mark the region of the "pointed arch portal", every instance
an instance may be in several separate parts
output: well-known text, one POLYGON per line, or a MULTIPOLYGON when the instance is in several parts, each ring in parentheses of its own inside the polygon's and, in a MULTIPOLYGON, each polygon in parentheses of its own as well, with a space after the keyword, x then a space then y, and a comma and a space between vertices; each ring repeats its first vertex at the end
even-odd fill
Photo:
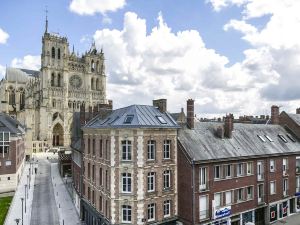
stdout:
POLYGON ((57 123, 53 128, 53 136, 52 143, 53 141, 52 145, 55 146, 64 146, 64 135, 63 126, 62 128, 61 124, 57 123))

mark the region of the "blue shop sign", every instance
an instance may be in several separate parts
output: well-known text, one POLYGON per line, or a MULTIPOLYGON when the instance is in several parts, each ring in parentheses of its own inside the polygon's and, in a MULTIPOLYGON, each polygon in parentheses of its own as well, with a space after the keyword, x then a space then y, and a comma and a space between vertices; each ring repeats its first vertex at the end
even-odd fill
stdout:
POLYGON ((225 208, 221 208, 215 211, 215 219, 223 218, 231 215, 231 207, 223 207, 225 208))
POLYGON ((300 196, 300 192, 296 192, 295 195, 296 196, 300 196))

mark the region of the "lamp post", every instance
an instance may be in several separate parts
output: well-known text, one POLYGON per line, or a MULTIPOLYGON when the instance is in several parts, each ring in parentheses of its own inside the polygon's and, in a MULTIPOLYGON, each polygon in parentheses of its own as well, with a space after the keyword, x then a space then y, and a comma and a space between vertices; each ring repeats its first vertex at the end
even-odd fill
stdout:
POLYGON ((26 198, 28 198, 28 195, 26 194, 27 192, 27 184, 25 184, 25 214, 26 212, 26 198))
POLYGON ((22 206, 22 225, 23 225, 23 204, 24 198, 21 198, 22 206))
POLYGON ((16 218, 15 221, 17 225, 19 224, 20 220, 19 218, 16 218))

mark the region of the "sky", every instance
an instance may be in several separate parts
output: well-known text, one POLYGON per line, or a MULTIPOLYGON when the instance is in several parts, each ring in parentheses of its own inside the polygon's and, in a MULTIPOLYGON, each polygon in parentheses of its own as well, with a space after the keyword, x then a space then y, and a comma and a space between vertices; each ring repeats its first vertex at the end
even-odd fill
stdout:
POLYGON ((179 112, 181 107, 186 108, 186 99, 195 98, 195 111, 198 117, 212 117, 232 113, 236 115, 253 115, 270 114, 270 107, 274 104, 279 105, 282 110, 294 113, 296 108, 300 107, 300 1, 291 0, 169 0, 12 0, 0 1, 0 77, 4 76, 6 67, 15 67, 40 70, 41 42, 45 27, 46 7, 48 11, 49 31, 68 37, 70 48, 75 45, 75 51, 81 54, 88 50, 94 40, 98 49, 103 48, 106 60, 107 88, 108 98, 114 100, 114 109, 133 104, 152 104, 153 99, 168 98, 168 111, 179 112))

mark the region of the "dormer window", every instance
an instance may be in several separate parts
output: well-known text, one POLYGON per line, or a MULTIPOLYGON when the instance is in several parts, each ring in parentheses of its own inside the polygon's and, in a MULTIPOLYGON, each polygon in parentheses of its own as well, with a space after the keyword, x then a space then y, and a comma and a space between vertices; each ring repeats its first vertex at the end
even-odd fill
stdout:
POLYGON ((161 124, 167 124, 167 123, 163 117, 161 116, 156 116, 156 117, 161 124))
POLYGON ((132 121, 134 117, 134 115, 127 115, 124 121, 124 124, 131 124, 132 121))

